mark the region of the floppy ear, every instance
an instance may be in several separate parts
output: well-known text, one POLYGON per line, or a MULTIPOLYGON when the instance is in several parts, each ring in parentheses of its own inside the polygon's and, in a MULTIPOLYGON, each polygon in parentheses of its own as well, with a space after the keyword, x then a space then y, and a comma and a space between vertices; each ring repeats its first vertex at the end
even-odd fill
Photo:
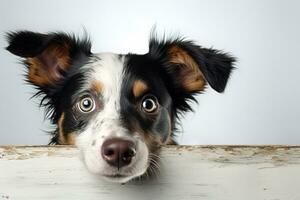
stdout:
POLYGON ((50 89, 55 88, 57 84, 67 76, 67 72, 70 68, 75 57, 78 58, 82 55, 90 56, 91 45, 87 38, 81 41, 75 38, 74 36, 63 33, 54 33, 44 34, 26 31, 20 31, 18 32, 14 32, 7 34, 8 45, 7 50, 16 55, 25 58, 24 63, 28 66, 27 77, 27 81, 38 87, 40 89, 47 94, 50 89))
POLYGON ((195 44, 191 41, 187 41, 182 39, 175 39, 173 40, 159 41, 155 38, 150 40, 150 53, 163 58, 167 64, 167 72, 173 76, 178 86, 188 94, 198 93, 204 89, 207 82, 212 88, 218 92, 223 92, 226 86, 228 79, 233 68, 233 63, 235 62, 235 58, 226 53, 219 51, 219 50, 203 48, 195 44))

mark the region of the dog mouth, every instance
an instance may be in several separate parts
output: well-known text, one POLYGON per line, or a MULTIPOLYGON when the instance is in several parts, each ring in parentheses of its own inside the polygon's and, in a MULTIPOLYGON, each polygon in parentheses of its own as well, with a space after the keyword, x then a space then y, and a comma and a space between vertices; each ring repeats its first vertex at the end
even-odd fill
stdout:
POLYGON ((121 183, 125 183, 135 179, 138 177, 142 177, 147 171, 149 167, 149 163, 147 162, 146 166, 139 168, 139 170, 135 170, 137 169, 136 163, 133 163, 133 165, 125 168, 118 169, 110 166, 107 168, 101 173, 100 174, 103 178, 111 182, 121 183))
POLYGON ((131 180, 136 176, 128 174, 117 173, 113 173, 111 174, 102 174, 102 177, 110 182, 122 183, 122 184, 126 183, 131 180))
POLYGON ((114 173, 116 174, 103 174, 103 176, 111 179, 116 179, 129 177, 129 175, 122 174, 118 173, 114 173))

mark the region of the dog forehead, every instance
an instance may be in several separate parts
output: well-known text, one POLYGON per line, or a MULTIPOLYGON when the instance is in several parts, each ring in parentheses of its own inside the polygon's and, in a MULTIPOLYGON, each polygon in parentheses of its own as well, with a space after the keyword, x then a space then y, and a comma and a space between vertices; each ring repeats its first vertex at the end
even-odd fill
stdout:
POLYGON ((102 94, 104 97, 108 97, 114 94, 116 95, 116 92, 120 92, 120 86, 122 82, 123 71, 125 62, 124 56, 118 54, 110 53, 98 53, 100 54, 95 54, 93 58, 90 63, 85 66, 84 70, 87 69, 88 75, 87 84, 88 88, 96 82, 100 83, 102 85, 103 89, 102 94))
POLYGON ((91 78, 95 80, 97 80, 103 83, 104 85, 109 86, 115 85, 115 84, 120 82, 121 80, 120 79, 122 75, 124 66, 124 57, 121 55, 110 53, 102 53, 100 54, 96 54, 95 56, 96 60, 91 63, 93 71, 91 74, 91 78))

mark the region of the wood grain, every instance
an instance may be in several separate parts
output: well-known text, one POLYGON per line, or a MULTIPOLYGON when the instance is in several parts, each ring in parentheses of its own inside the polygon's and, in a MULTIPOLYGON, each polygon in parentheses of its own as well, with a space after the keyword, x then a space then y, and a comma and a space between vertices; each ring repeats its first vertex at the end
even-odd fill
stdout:
POLYGON ((70 146, 2 146, 0 150, 0 199, 73 199, 98 199, 105 200, 164 199, 180 200, 191 199, 228 200, 279 200, 300 200, 300 146, 172 146, 164 147, 162 151, 162 167, 160 175, 154 180, 143 182, 131 182, 124 185, 106 182, 99 177, 88 173, 80 159, 78 150, 70 146))

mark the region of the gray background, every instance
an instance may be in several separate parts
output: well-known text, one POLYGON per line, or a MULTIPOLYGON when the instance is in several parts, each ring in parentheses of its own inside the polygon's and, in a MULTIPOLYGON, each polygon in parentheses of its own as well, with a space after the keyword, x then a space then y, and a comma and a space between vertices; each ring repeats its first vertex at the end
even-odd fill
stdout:
POLYGON ((34 1, 0 0, 0 62, 1 70, 0 77, 1 97, 0 110, 0 144, 46 144, 50 138, 44 131, 52 128, 44 119, 42 110, 37 107, 38 101, 29 100, 33 92, 30 86, 24 84, 22 75, 24 67, 19 64, 16 57, 3 50, 6 44, 3 36, 4 32, 23 29, 43 32, 59 30, 75 32, 79 35, 83 33, 83 26, 88 30, 93 42, 93 52, 108 52, 125 53, 129 52, 142 53, 147 52, 149 32, 152 26, 156 23, 158 32, 179 33, 188 37, 207 47, 213 47, 231 52, 239 59, 236 70, 233 75, 224 94, 218 94, 209 88, 205 94, 198 96, 199 105, 194 104, 195 113, 191 113, 182 121, 184 133, 179 135, 178 139, 183 144, 300 144, 300 128, 299 124, 300 106, 299 78, 300 28, 300 4, 296 1, 229 0, 225 1, 211 0, 202 1, 178 0, 161 1, 157 0, 147 1, 88 1, 62 0, 34 1))

